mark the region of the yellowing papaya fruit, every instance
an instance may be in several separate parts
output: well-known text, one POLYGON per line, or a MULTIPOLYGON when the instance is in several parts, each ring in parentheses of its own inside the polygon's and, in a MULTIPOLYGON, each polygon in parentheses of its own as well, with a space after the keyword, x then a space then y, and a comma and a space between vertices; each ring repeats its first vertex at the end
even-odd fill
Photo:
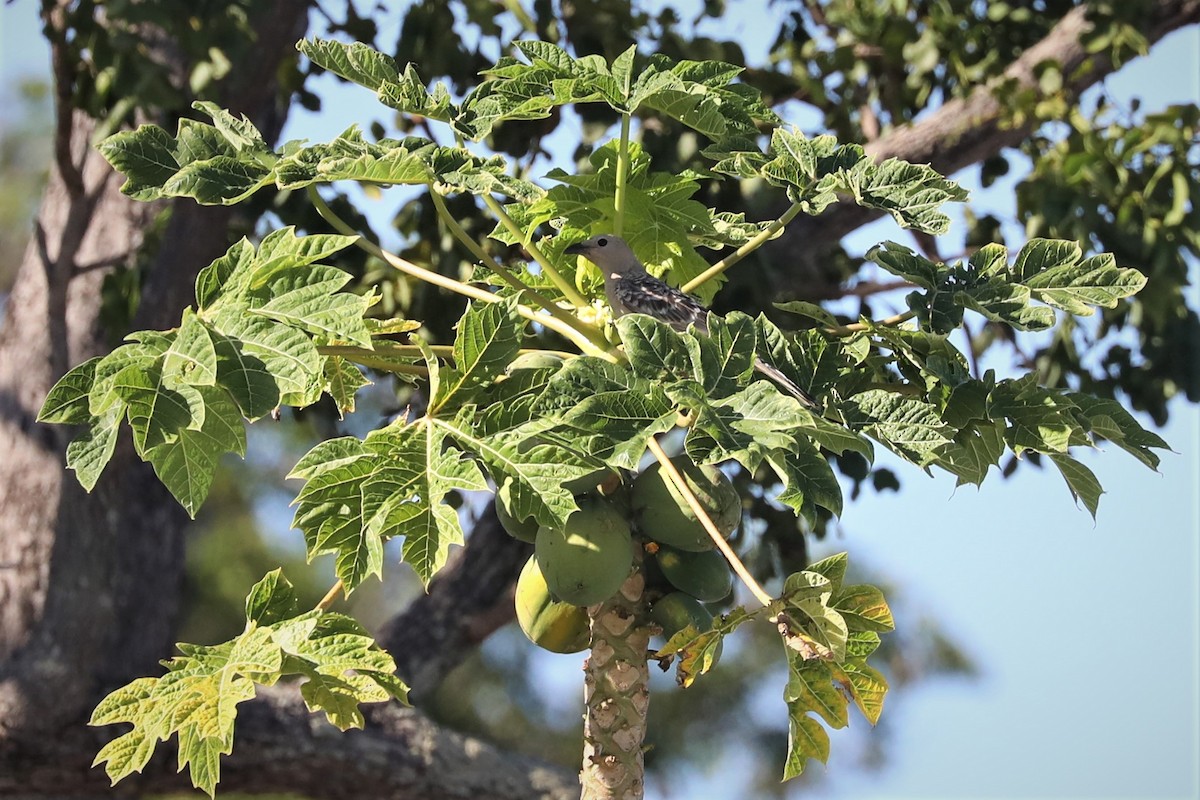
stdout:
POLYGON ((515 594, 515 605, 516 615, 520 628, 531 641, 546 650, 558 653, 572 653, 581 651, 589 647, 590 637, 589 622, 586 611, 580 607, 556 600, 552 597, 535 558, 531 556, 523 568, 517 582, 515 594))
POLYGON ((629 526, 620 513, 598 497, 584 495, 579 501, 580 509, 568 517, 563 527, 540 526, 535 541, 535 557, 549 589, 556 598, 574 605, 585 606, 600 602, 612 596, 628 576, 632 563, 632 546, 629 526))
POLYGON ((659 569, 671 586, 703 602, 716 602, 727 597, 732 588, 732 572, 724 556, 716 549, 699 552, 682 550, 661 544, 654 558, 659 569))
MULTIPOLYGON (((641 472, 633 484, 632 504, 641 532, 652 540, 684 550, 697 552, 712 549, 714 544, 704 527, 674 483, 657 462, 641 472)), ((670 461, 682 474, 687 484, 710 516, 720 533, 727 537, 735 530, 741 519, 741 500, 729 479, 715 465, 698 466, 681 454, 670 461)))

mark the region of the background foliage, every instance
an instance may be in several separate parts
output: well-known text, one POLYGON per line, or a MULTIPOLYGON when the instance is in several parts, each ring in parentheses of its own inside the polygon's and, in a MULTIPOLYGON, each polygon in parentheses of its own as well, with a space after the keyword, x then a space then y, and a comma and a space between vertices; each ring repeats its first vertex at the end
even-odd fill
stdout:
MULTIPOLYGON (((1195 255, 1195 206, 1179 200, 1195 192, 1194 123, 1185 108, 1142 120, 1134 109, 1118 109, 1108 100, 1063 116, 1065 99, 1055 106, 1053 73, 1042 76, 1051 98, 1012 98, 1014 115, 1055 121, 1022 146, 1035 159, 1032 173, 1018 185, 1018 209, 1029 235, 1050 235, 1090 242, 1094 252, 1114 251, 1121 265, 1153 265, 1152 295, 1101 313, 1097 326, 1063 322, 1043 338, 1020 338, 1000 319, 972 331, 973 357, 990 363, 1035 365, 1042 381, 1105 395, 1126 394, 1160 421, 1166 419, 1169 398, 1183 392, 1196 399, 1195 313, 1184 301, 1188 253, 1195 255), (1096 184, 1111 185, 1124 202, 1115 209, 1096 184), (1154 223, 1125 224, 1143 218, 1154 223)), ((802 71, 786 61, 756 68, 750 77, 782 96, 828 109, 812 130, 830 129, 849 142, 885 135, 893 121, 910 119, 927 100, 959 95, 1007 63, 1011 54, 1043 35, 1063 8, 990 10, 988 24, 972 26, 982 41, 947 37, 961 15, 976 13, 977 4, 914 11, 905 37, 880 34, 896 14, 873 20, 829 6, 818 11, 797 8, 777 40, 776 57, 801 56, 802 71), (844 70, 852 79, 843 83, 833 77, 844 70)), ((457 94, 463 92, 503 36, 489 8, 465 4, 450 23, 444 6, 419 3, 406 12, 399 42, 412 44, 426 79, 445 75, 457 94)), ((693 27, 668 10, 652 15, 597 3, 562 23, 533 13, 532 27, 552 38, 567 29, 576 47, 616 56, 633 35, 655 35, 666 53, 737 55, 738 44, 691 34, 693 27)), ((468 275, 468 256, 457 249, 427 202, 416 196, 395 213, 405 256, 455 275, 468 275)), ((385 282, 379 309, 389 315, 400 311, 429 321, 429 334, 448 343, 457 302, 397 277, 385 282)), ((859 262, 836 247, 795 259, 806 279, 796 299, 826 300, 845 291, 841 282, 859 262)), ((564 148, 550 136, 558 115, 543 120, 502 122, 488 137, 496 149, 539 164, 541 147, 564 148)), ((654 115, 644 131, 643 146, 664 172, 679 171, 698 162, 697 150, 668 117, 654 115)), ((763 262, 769 250, 754 264, 741 265, 717 300, 719 308, 764 308, 777 319, 786 318, 762 302, 762 273, 780 269, 763 262)), ((744 197, 702 182, 698 194, 745 207, 755 219, 785 203, 769 187, 751 182, 744 197)), ((884 471, 869 473, 849 455, 838 463, 848 477, 879 487, 891 487, 896 479, 884 471)), ((847 323, 883 300, 850 293, 834 311, 847 323)), ((580 123, 584 141, 598 137, 612 118, 601 106, 590 106, 580 123)), ((999 220, 982 213, 973 220, 967 243, 997 239, 999 220)), ((464 202, 454 202, 455 211, 469 231, 482 232, 489 225, 464 202)), ((1107 29, 1107 47, 1137 45, 1137 35, 1128 28, 1107 29)), ((381 274, 380 266, 351 258, 342 266, 367 280, 381 274)), ((777 545, 794 564, 804 562, 803 541, 795 537, 777 545)), ((290 197, 273 200, 280 213, 299 212, 297 224, 314 224, 290 197)), ((998 157, 983 166, 984 183, 1010 168, 998 157)), ((922 256, 937 257, 928 239, 912 242, 922 256)), ((338 423, 318 420, 310 413, 314 426, 325 427, 338 423)), ((767 566, 780 556, 773 552, 762 555, 767 566)), ((818 520, 813 534, 821 535, 827 520, 818 520)), ((695 20, 704 28, 708 8, 695 20)), ((408 399, 402 393, 388 411, 408 399)))

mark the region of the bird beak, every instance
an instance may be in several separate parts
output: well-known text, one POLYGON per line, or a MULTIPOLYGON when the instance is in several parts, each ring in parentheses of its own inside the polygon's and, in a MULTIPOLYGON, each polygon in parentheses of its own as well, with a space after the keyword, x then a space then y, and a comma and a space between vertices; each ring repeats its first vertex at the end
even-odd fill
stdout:
POLYGON ((585 243, 581 241, 573 244, 564 249, 563 253, 567 255, 585 255, 588 249, 585 243))

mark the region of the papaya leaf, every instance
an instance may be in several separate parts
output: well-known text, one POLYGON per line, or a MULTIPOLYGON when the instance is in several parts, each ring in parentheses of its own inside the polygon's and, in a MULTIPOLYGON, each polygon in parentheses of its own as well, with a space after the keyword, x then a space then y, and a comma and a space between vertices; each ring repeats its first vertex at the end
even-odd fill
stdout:
POLYGON ((471 305, 458 323, 453 352, 454 366, 440 369, 440 381, 430 401, 430 413, 434 414, 451 404, 457 408, 495 380, 518 353, 524 338, 524 321, 517 313, 518 297, 513 297, 498 303, 477 303, 471 305))
POLYGON ((1024 282, 1035 298, 1077 316, 1091 316, 1094 312, 1093 306, 1114 308, 1120 299, 1133 295, 1146 286, 1146 276, 1136 270, 1116 267, 1115 256, 1107 252, 1080 261, 1078 246, 1057 264, 1053 262, 1053 254, 1063 256, 1066 248, 1053 247, 1049 240, 1034 240, 1027 244, 1018 255, 1018 262, 1027 276, 1024 282), (1021 260, 1029 250, 1037 251, 1049 250, 1050 254, 1037 253, 1021 260), (1031 272, 1035 265, 1041 268, 1038 272, 1031 272))
POLYGON ((364 44, 356 42, 350 44, 324 39, 313 39, 300 41, 296 48, 319 66, 332 72, 347 80, 374 90, 382 103, 396 110, 444 122, 450 121, 457 112, 445 85, 438 82, 430 92, 411 64, 406 65, 402 74, 394 60, 364 44))
POLYGON ((100 475, 114 453, 119 425, 123 417, 123 407, 114 407, 97 416, 90 417, 85 429, 68 444, 66 451, 66 466, 76 472, 76 477, 82 487, 89 492, 93 489, 100 475))
POLYGON ((696 419, 688 435, 686 445, 689 455, 700 463, 716 463, 733 458, 751 470, 756 469, 765 455, 772 450, 789 450, 796 446, 793 430, 812 415, 793 398, 782 394, 767 381, 756 381, 737 393, 715 401, 708 401, 698 384, 689 380, 668 388, 668 394, 678 403, 696 413, 696 419))
POLYGON ((670 381, 690 378, 692 374, 692 362, 683 336, 668 325, 644 314, 627 314, 617 320, 616 325, 633 371, 641 377, 653 381, 670 381))
POLYGON ((1048 453, 1049 457, 1065 480, 1072 496, 1077 502, 1081 502, 1095 521, 1100 495, 1104 493, 1098 480, 1093 472, 1079 461, 1064 453, 1048 453))
POLYGON ((784 695, 789 717, 789 744, 784 770, 785 781, 802 773, 807 759, 814 758, 824 762, 828 756, 828 735, 813 714, 835 729, 848 726, 848 708, 851 700, 873 725, 879 720, 888 686, 885 678, 865 661, 879 645, 879 634, 894 628, 891 612, 878 589, 868 585, 842 586, 848 562, 844 553, 831 556, 786 579, 784 593, 775 619, 783 637, 790 675, 784 695))
POLYGON ((805 761, 811 758, 827 764, 830 746, 828 734, 817 720, 803 711, 798 704, 791 704, 788 709, 789 727, 788 747, 783 774, 783 780, 789 780, 802 774, 805 761))
POLYGON ((691 358, 693 375, 711 398, 729 395, 746 385, 753 373, 755 358, 755 335, 753 319, 739 312, 732 312, 724 317, 710 313, 707 320, 708 334, 689 337, 684 340, 691 358))
POLYGON ((233 452, 245 456, 246 436, 238 410, 228 394, 218 387, 202 386, 197 389, 205 409, 204 419, 200 427, 180 430, 176 436, 150 449, 146 455, 159 478, 192 518, 207 496, 220 458, 224 453, 233 452))
POLYGON ((861 713, 873 725, 877 724, 882 712, 884 698, 889 687, 886 679, 881 672, 864 663, 857 663, 852 661, 833 670, 835 679, 843 690, 847 691, 861 713))
POLYGON ((73 368, 57 381, 45 398, 37 418, 39 422, 66 424, 88 424, 93 417, 90 409, 89 396, 94 383, 96 367, 102 358, 97 356, 87 360, 73 368))
POLYGON ((715 161, 714 171, 743 178, 760 177, 786 190, 789 198, 811 214, 819 214, 843 195, 848 195, 859 206, 888 212, 902 226, 933 234, 945 233, 949 226, 949 217, 939 209, 947 202, 965 200, 967 195, 963 189, 928 166, 911 164, 894 158, 875 164, 860 145, 841 145, 831 136, 806 137, 795 130, 775 128, 766 155, 761 152, 754 141, 734 132, 703 153, 715 161))
POLYGON ((310 559, 325 552, 335 554, 335 571, 349 592, 371 575, 380 575, 383 567, 383 541, 402 535, 402 558, 426 584, 445 562, 451 545, 464 541, 459 517, 444 499, 454 490, 482 490, 487 488, 477 466, 447 440, 446 428, 428 416, 409 424, 397 423, 371 433, 362 443, 347 437, 318 445, 318 455, 302 459, 290 477, 305 477, 306 483, 297 496, 294 525, 304 533, 310 559))
MULTIPOLYGON (((626 215, 641 221, 625 233, 628 243, 651 273, 675 285, 682 285, 708 268, 708 263, 696 252, 692 242, 693 237, 711 237, 715 232, 708 209, 692 197, 701 186, 693 177, 649 171, 650 159, 637 143, 630 143, 626 188, 626 215)), ((525 230, 553 220, 565 228, 587 231, 614 212, 613 201, 617 181, 618 143, 607 142, 596 149, 590 157, 593 172, 574 176, 561 170, 552 170, 546 177, 562 184, 547 191, 544 197, 528 204, 512 204, 506 208, 525 230)), ((701 285, 697 296, 706 303, 724 282, 723 276, 701 285)), ((522 243, 511 232, 498 225, 491 236, 512 245, 522 243)))
POLYGON ((952 441, 955 431, 942 420, 935 407, 922 401, 883 390, 871 390, 848 399, 843 409, 848 423, 856 430, 860 430, 886 446, 895 453, 921 467, 935 462, 937 450, 952 441))
POLYGON ((188 308, 184 313, 182 323, 170 347, 164 355, 163 376, 165 382, 198 386, 215 386, 217 375, 217 357, 211 336, 202 321, 188 308))
POLYGON ((344 728, 362 726, 358 704, 396 699, 406 701, 407 688, 394 674, 395 662, 375 644, 357 622, 339 614, 317 610, 297 615, 295 593, 291 585, 277 569, 253 587, 246 601, 247 626, 236 638, 215 646, 178 645, 182 654, 164 663, 167 672, 159 678, 141 677, 107 695, 94 709, 89 725, 131 723, 134 729, 110 741, 97 754, 94 765, 103 764, 113 783, 145 767, 159 742, 177 736, 180 770, 187 766, 193 785, 214 798, 221 756, 232 753, 237 705, 255 697, 257 685, 270 685, 290 675, 307 679, 300 689, 311 710, 325 712, 330 721, 344 728))
POLYGON ((716 618, 708 630, 700 631, 690 624, 675 634, 654 654, 654 658, 661 659, 678 656, 677 681, 684 688, 690 687, 699 676, 709 671, 714 665, 723 639, 743 624, 759 615, 748 612, 744 607, 736 607, 716 618))
POLYGON ((1083 419, 1086 429, 1091 433, 1115 444, 1136 458, 1149 468, 1156 470, 1160 461, 1159 456, 1152 449, 1169 449, 1168 444, 1156 434, 1143 428, 1129 412, 1115 400, 1095 397, 1081 393, 1073 392, 1066 395, 1083 419))
POLYGON ((572 492, 564 487, 564 483, 593 473, 599 465, 597 461, 552 438, 538 437, 529 438, 519 429, 494 435, 480 435, 461 417, 454 421, 439 419, 436 423, 460 446, 477 456, 489 472, 497 487, 497 494, 516 519, 533 517, 540 524, 562 526, 569 515, 578 509, 572 492))
POLYGON ((1007 418, 1008 427, 1005 436, 1008 446, 1018 455, 1027 450, 1048 453, 1065 454, 1070 446, 1092 444, 1074 415, 1074 405, 1067 396, 1038 386, 1035 375, 1031 374, 1022 378, 998 382, 989 397, 988 414, 992 419, 1007 418))
POLYGON ((839 517, 842 512, 843 498, 840 486, 827 459, 805 440, 798 440, 793 449, 777 450, 767 455, 767 459, 780 479, 783 489, 775 500, 811 518, 815 517, 813 505, 820 505, 839 517))

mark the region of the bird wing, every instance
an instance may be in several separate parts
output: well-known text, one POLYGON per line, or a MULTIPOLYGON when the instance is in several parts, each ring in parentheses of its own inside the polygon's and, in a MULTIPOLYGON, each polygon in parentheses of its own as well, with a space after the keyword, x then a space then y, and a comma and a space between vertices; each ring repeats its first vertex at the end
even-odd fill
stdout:
POLYGON ((621 313, 639 313, 649 315, 667 323, 678 330, 685 331, 690 323, 702 331, 707 331, 707 309, 693 297, 672 287, 646 272, 627 274, 616 281, 613 287, 616 302, 614 306, 621 313))

